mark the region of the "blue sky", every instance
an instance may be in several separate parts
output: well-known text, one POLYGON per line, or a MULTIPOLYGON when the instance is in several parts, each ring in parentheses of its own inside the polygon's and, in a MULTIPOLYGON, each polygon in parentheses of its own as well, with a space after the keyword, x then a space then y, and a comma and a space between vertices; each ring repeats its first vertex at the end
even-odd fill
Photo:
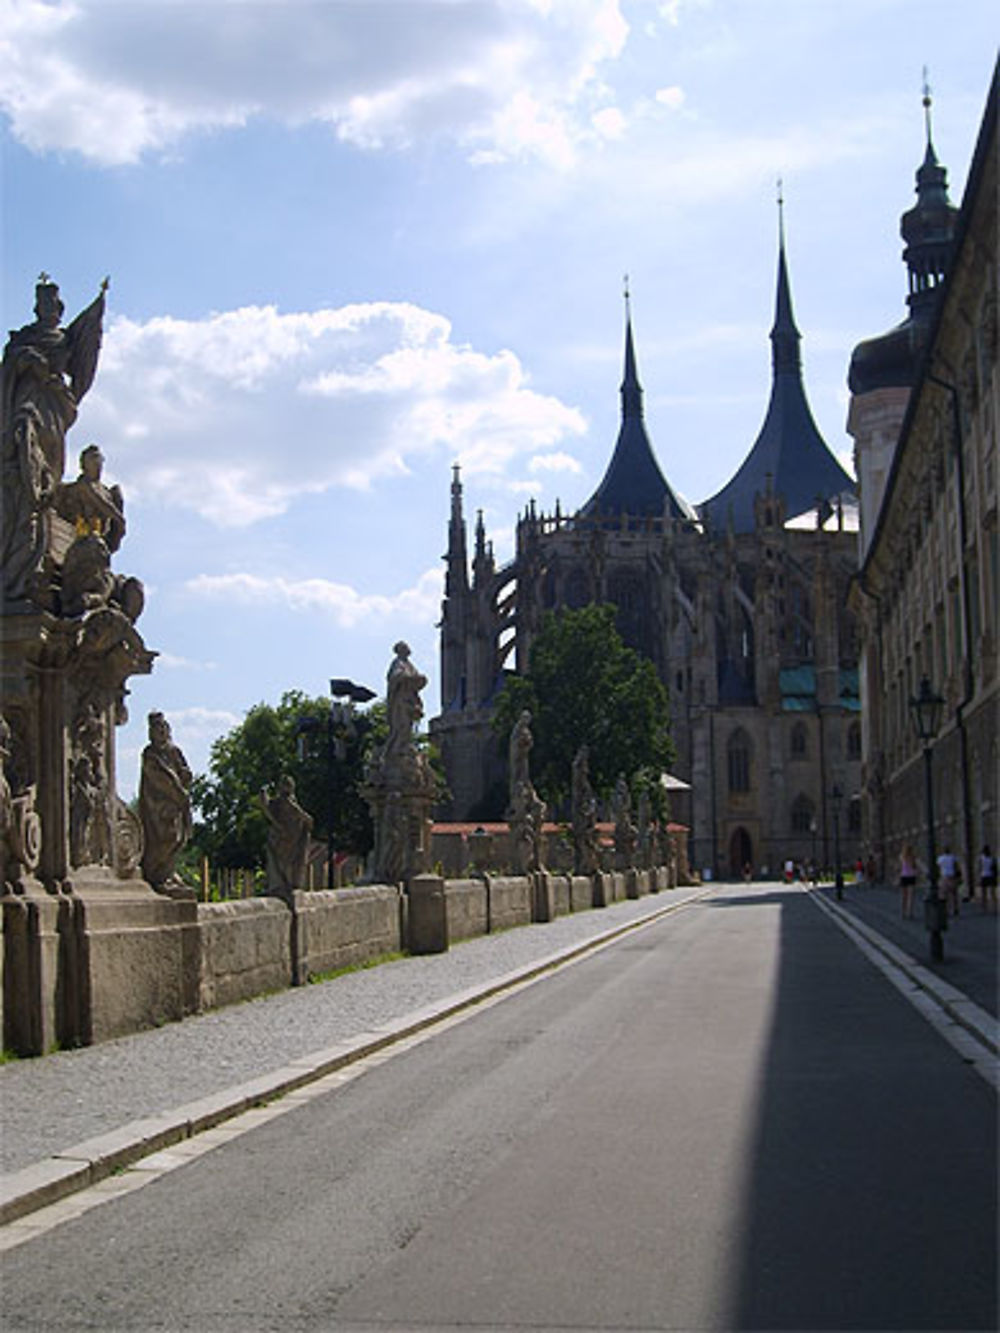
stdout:
POLYGON ((404 636, 427 675, 426 713, 438 711, 437 635, 452 463, 461 462, 469 524, 480 507, 500 559, 510 556, 515 518, 532 497, 545 510, 582 504, 599 482, 616 437, 623 337, 622 278, 627 271, 649 431, 668 480, 696 503, 728 481, 752 443, 766 410, 777 247, 776 178, 783 178, 788 259, 809 399, 827 444, 849 464, 845 375, 852 345, 903 318, 905 287, 898 228, 924 148, 921 71, 929 66, 935 143, 959 203, 996 53, 996 9, 983 0, 630 0, 0 0, 2 319, 7 330, 30 322, 37 273, 52 273, 72 317, 111 275, 102 362, 67 446, 69 472, 84 444, 96 439, 125 494, 129 530, 115 567, 145 581, 148 605, 138 627, 160 657, 152 676, 132 681, 131 722, 119 732, 118 789, 134 791, 147 711, 162 708, 194 768, 204 769, 212 740, 288 687, 323 694, 331 676, 350 676, 382 692, 394 641, 404 636))

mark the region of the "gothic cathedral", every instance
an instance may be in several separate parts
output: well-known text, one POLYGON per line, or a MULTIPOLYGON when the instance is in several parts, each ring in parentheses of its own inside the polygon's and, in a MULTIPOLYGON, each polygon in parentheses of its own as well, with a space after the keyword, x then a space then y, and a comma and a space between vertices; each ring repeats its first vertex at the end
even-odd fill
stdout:
POLYGON ((832 864, 836 839, 845 864, 860 853, 861 730, 856 630, 847 606, 849 582, 857 566, 858 510, 854 484, 819 436, 805 394, 782 232, 779 247, 770 401, 760 432, 737 473, 718 493, 694 508, 677 495, 662 473, 646 430, 630 313, 626 318, 620 430, 605 476, 591 498, 574 514, 537 512, 533 501, 517 523, 515 558, 498 568, 479 514, 470 568, 460 475, 454 470, 440 645, 442 706, 430 729, 442 753, 451 791, 450 819, 497 818, 505 803, 504 756, 490 725, 493 699, 507 671, 526 671, 533 636, 545 611, 597 602, 613 603, 622 637, 652 660, 669 691, 677 776, 691 788, 686 805, 692 866, 721 877, 777 872, 787 859, 832 864))

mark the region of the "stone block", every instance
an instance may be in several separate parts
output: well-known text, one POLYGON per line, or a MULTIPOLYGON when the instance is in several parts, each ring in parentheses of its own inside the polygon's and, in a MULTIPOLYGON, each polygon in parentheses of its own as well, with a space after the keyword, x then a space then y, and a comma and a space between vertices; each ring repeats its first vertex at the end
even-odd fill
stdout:
POLYGON ((275 898, 257 898, 220 903, 198 904, 197 911, 201 945, 199 984, 200 1008, 207 1010, 286 988, 292 981, 291 916, 284 902, 275 898))
POLYGON ((298 964, 302 980, 364 963, 387 954, 399 952, 403 943, 400 891, 396 886, 371 885, 353 888, 295 894, 293 908, 298 934, 298 964))
POLYGON ((522 876, 488 876, 486 880, 489 906, 489 931, 495 932, 530 923, 532 919, 532 884, 529 878, 522 876))
POLYGON ((408 932, 410 952, 416 954, 430 954, 448 951, 449 943, 447 906, 444 881, 441 877, 432 875, 417 875, 409 881, 407 892, 408 900, 408 932))
POLYGON ((480 879, 445 880, 444 888, 446 904, 449 942, 485 935, 489 928, 487 885, 480 879))

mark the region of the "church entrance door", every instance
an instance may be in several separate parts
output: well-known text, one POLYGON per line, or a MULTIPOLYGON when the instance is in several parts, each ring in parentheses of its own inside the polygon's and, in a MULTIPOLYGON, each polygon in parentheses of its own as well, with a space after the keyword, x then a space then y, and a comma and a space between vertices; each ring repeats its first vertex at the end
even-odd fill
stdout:
POLYGON ((732 834, 729 847, 730 871, 733 879, 743 878, 748 867, 752 876, 753 860, 753 844, 749 834, 745 828, 739 827, 732 834))

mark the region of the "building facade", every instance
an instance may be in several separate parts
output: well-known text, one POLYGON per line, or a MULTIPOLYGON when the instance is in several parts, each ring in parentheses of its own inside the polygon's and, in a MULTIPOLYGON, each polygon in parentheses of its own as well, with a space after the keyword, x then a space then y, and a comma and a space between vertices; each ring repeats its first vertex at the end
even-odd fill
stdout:
POLYGON ((782 233, 779 252, 770 398, 763 425, 742 466, 726 487, 696 508, 679 497, 662 473, 646 430, 631 318, 627 307, 620 430, 606 473, 592 497, 576 513, 539 513, 533 502, 518 521, 514 559, 498 567, 479 514, 469 561, 461 477, 454 472, 441 635, 442 708, 430 729, 441 750, 452 795, 446 818, 501 816, 505 800, 503 756, 490 727, 493 700, 506 672, 527 670, 532 640, 546 611, 612 602, 623 639, 652 660, 669 691, 677 776, 690 784, 691 864, 719 876, 778 869, 786 859, 832 863, 837 832, 845 861, 860 850, 861 733, 856 630, 846 597, 856 565, 857 513, 853 482, 822 441, 806 400, 782 233))
POLYGON ((950 845, 970 874, 982 843, 998 844, 998 728, 998 616, 997 421, 1000 410, 997 289, 997 77, 996 70, 960 210, 951 207, 928 127, 927 155, 917 178, 918 205, 903 217, 904 256, 909 274, 909 315, 903 326, 856 348, 851 368, 848 428, 855 437, 864 542, 851 600, 861 627, 861 676, 864 707, 863 825, 888 874, 895 874, 900 848, 907 842, 920 854, 926 844, 924 769, 910 707, 924 677, 945 701, 944 719, 933 749, 937 846, 950 845))

